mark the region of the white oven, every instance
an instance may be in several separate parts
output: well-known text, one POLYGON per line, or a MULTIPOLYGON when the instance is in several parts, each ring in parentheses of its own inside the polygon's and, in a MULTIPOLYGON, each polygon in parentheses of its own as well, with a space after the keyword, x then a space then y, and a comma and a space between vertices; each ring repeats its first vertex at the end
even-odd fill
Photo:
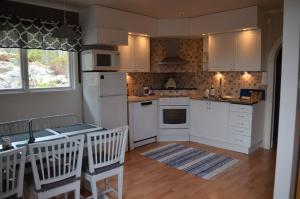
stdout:
POLYGON ((190 127, 190 109, 189 98, 185 97, 172 97, 170 98, 161 98, 160 100, 159 121, 159 125, 161 129, 189 129, 190 127))

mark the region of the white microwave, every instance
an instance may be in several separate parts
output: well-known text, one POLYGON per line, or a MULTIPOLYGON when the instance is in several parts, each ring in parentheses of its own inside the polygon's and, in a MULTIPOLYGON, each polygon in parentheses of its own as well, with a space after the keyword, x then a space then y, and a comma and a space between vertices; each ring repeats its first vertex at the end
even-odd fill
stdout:
POLYGON ((119 52, 116 50, 99 50, 93 49, 91 50, 86 50, 82 52, 81 53, 82 71, 118 71, 120 68, 120 59, 119 52))

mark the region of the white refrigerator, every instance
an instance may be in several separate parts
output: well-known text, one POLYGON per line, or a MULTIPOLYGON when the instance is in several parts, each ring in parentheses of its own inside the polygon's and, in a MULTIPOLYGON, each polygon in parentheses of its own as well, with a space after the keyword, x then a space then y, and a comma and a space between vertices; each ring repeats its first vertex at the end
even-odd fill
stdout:
POLYGON ((109 129, 118 127, 123 126, 128 124, 127 115, 127 99, 126 76, 124 73, 118 72, 84 72, 82 77, 83 79, 83 94, 84 122, 87 123, 92 124, 109 129))

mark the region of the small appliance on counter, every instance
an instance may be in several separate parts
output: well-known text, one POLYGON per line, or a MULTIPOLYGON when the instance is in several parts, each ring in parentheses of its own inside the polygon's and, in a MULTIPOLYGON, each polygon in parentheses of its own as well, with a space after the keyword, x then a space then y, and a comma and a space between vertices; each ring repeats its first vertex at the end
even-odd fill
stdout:
POLYGON ((145 86, 144 88, 143 86, 143 95, 146 96, 152 95, 152 91, 150 87, 145 86))
POLYGON ((177 85, 176 87, 176 82, 173 78, 169 78, 165 85, 166 89, 176 89, 177 85))
POLYGON ((265 90, 263 89, 240 89, 240 99, 245 100, 256 101, 265 100, 265 90))

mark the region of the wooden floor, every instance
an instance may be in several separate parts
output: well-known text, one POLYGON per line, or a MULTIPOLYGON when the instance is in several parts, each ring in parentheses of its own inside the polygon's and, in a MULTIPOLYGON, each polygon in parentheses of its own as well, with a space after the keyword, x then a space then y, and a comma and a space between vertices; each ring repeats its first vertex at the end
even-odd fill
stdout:
MULTIPOLYGON (((275 152, 266 150, 260 149, 248 156, 243 154, 207 146, 191 142, 177 142, 185 145, 203 149, 210 152, 214 152, 241 160, 238 164, 217 176, 214 180, 205 180, 200 178, 167 166, 163 164, 145 157, 138 153, 160 146, 168 143, 161 143, 151 144, 137 149, 126 154, 126 159, 124 179, 123 196, 124 199, 271 199, 273 195, 273 189, 275 166, 275 152)), ((111 179, 112 183, 115 184, 115 179, 111 179)), ((87 194, 84 190, 83 194, 87 194)))

